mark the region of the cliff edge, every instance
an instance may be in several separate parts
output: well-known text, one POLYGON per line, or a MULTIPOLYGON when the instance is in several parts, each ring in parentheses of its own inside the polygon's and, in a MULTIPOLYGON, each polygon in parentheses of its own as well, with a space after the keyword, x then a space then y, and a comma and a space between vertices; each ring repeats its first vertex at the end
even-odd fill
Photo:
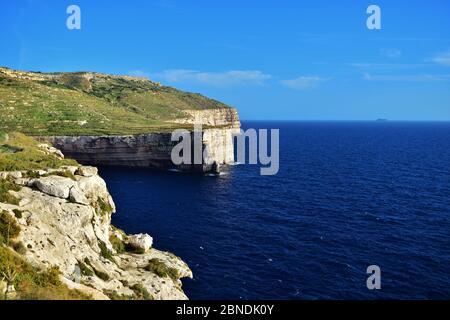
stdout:
POLYGON ((214 164, 227 164, 234 161, 234 146, 232 136, 240 131, 240 122, 237 110, 222 103, 195 93, 184 92, 147 79, 103 74, 91 72, 53 73, 29 72, 0 68, 0 131, 19 131, 53 144, 69 157, 87 165, 108 165, 165 169, 174 167, 171 160, 171 151, 175 144, 171 139, 171 132, 177 129, 185 129, 193 132, 195 124, 201 124, 203 131, 203 147, 208 155, 201 166, 177 166, 178 169, 193 171, 209 171, 214 164))
MULTIPOLYGON (((188 299, 182 290, 181 278, 193 276, 188 266, 179 258, 170 253, 159 251, 153 248, 153 239, 147 234, 129 235, 111 225, 111 215, 116 211, 114 202, 109 193, 105 181, 99 176, 96 167, 80 166, 72 161, 64 159, 60 151, 45 144, 36 144, 22 135, 13 134, 6 138, 6 143, 0 145, 0 171, 0 193, 0 290, 9 298, 47 298, 46 294, 40 296, 39 286, 42 285, 42 274, 53 279, 50 287, 58 286, 69 292, 75 292, 79 295, 67 295, 66 298, 119 299, 167 299, 171 300, 188 299), (9 166, 12 170, 26 166, 28 170, 13 170, 5 171, 9 166), (39 157, 48 161, 48 163, 39 162, 39 157), (10 159, 15 159, 15 164, 8 163, 10 159), (30 287, 34 288, 30 294, 30 287)), ((57 295, 50 298, 62 298, 57 295)))

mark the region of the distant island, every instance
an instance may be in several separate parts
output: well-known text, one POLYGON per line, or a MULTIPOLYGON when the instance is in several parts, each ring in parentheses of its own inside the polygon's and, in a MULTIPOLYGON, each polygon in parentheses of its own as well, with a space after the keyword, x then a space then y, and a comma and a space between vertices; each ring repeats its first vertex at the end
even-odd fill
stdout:
POLYGON ((382 118, 380 118, 375 121, 377 122, 386 122, 389 120, 382 118))

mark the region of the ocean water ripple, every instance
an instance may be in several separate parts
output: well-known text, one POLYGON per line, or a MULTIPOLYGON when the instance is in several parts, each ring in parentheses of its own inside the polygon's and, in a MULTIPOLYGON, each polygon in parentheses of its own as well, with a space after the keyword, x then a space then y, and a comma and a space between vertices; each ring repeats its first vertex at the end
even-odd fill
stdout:
POLYGON ((258 167, 243 165, 230 166, 225 175, 209 177, 171 172, 157 172, 141 169, 101 168, 119 211, 113 218, 114 224, 130 233, 147 232, 155 238, 155 246, 181 256, 193 269, 195 280, 184 282, 184 288, 190 299, 450 299, 450 123, 350 122, 246 122, 243 127, 280 129, 280 173, 275 177, 260 177, 258 167), (366 288, 366 268, 373 264, 379 265, 382 271, 382 290, 371 291, 366 288))

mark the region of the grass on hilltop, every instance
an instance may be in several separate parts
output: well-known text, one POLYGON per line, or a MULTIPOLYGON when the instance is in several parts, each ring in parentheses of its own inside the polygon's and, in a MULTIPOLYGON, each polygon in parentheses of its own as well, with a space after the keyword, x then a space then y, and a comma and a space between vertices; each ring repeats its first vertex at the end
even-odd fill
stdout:
POLYGON ((133 80, 126 77, 109 76, 96 74, 90 74, 90 78, 84 73, 64 73, 58 74, 26 73, 31 76, 41 76, 47 80, 26 79, 18 75, 13 71, 6 73, 5 69, 0 69, 0 130, 7 131, 16 131, 35 136, 114 135, 127 134, 137 134, 153 132, 166 132, 182 127, 175 121, 184 117, 184 110, 199 110, 228 108, 226 105, 198 94, 184 92, 149 81, 140 80, 133 80))

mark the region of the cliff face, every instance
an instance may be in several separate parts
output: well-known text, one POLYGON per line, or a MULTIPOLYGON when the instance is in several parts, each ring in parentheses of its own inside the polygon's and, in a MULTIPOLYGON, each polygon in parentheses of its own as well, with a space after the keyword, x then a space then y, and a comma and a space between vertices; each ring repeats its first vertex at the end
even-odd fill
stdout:
POLYGON ((204 127, 215 127, 240 128, 240 122, 238 113, 236 109, 232 108, 225 108, 221 109, 199 110, 184 110, 185 117, 175 120, 176 123, 193 125, 196 124, 200 124, 204 127))
POLYGON ((129 236, 111 225, 111 215, 115 210, 115 206, 104 181, 97 173, 96 168, 69 166, 58 169, 21 172, 0 172, 0 179, 6 179, 21 187, 19 191, 10 191, 11 195, 20 200, 17 204, 0 203, 0 211, 14 219, 20 228, 20 233, 14 242, 20 243, 24 251, 23 256, 29 263, 44 270, 53 267, 58 267, 64 284, 72 289, 76 289, 97 299, 137 297, 135 294, 145 292, 146 299, 188 299, 181 289, 180 278, 193 276, 191 270, 181 259, 167 252, 162 252, 152 248, 152 238, 147 235, 129 236))
MULTIPOLYGON (((41 137, 40 139, 51 143, 69 157, 75 159, 81 163, 93 165, 106 165, 155 168, 160 169, 174 168, 171 158, 171 152, 176 143, 171 141, 171 133, 151 133, 147 134, 126 136, 63 136, 41 137)), ((239 133, 240 123, 236 109, 223 109, 221 110, 190 111, 183 120, 179 120, 180 124, 192 126, 196 123, 202 124, 203 128, 208 127, 203 130, 203 149, 207 151, 208 156, 204 158, 204 165, 184 165, 177 167, 182 170, 208 171, 215 162, 219 164, 228 164, 234 162, 234 153, 233 134, 239 133)))

